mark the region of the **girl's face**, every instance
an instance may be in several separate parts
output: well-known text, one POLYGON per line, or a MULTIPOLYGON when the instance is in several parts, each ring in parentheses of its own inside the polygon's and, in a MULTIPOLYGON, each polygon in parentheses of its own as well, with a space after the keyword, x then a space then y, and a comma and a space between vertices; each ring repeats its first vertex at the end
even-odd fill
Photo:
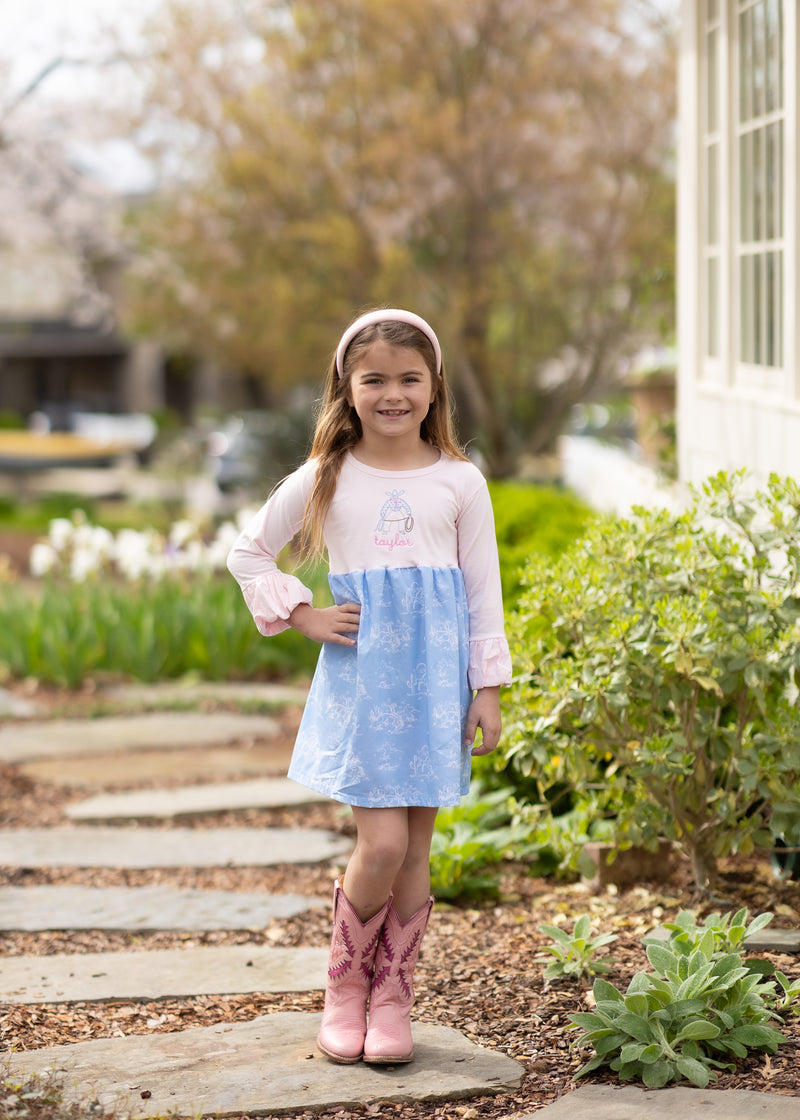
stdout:
POLYGON ((348 390, 348 401, 355 410, 361 423, 365 440, 377 437, 385 439, 419 438, 421 425, 437 393, 431 373, 421 353, 413 348, 394 346, 382 341, 376 341, 358 358, 351 372, 348 390))

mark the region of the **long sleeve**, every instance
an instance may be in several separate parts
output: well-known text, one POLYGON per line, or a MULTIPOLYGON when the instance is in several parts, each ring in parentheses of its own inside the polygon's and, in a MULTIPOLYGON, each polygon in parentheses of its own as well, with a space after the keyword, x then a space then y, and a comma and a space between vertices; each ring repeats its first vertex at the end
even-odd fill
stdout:
POLYGON ((461 511, 458 521, 458 542, 459 564, 463 574, 469 612, 470 627, 469 682, 472 689, 510 684, 512 677, 511 657, 505 633, 501 581, 492 507, 487 487, 483 484, 472 496, 461 511))
POLYGON ((314 463, 309 461, 283 482, 241 532, 227 557, 227 566, 241 588, 246 603, 260 632, 267 637, 289 628, 288 618, 294 608, 301 603, 312 603, 313 593, 296 576, 278 569, 277 558, 280 552, 296 535, 302 527, 305 505, 314 479, 314 463))

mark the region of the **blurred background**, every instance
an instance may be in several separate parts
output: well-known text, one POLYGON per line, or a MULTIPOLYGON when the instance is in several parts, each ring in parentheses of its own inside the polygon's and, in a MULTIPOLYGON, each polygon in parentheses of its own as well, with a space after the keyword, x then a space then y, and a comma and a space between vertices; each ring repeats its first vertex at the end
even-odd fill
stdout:
POLYGON ((165 507, 171 516, 217 519, 246 502, 258 501, 304 457, 325 367, 342 329, 357 311, 374 304, 409 305, 437 325, 457 402, 461 437, 490 478, 589 488, 597 478, 597 447, 622 455, 617 474, 631 482, 630 464, 670 478, 674 470, 675 360, 674 312, 677 0, 557 0, 533 5, 516 0, 316 0, 312 3, 94 0, 35 0, 0 12, 0 525, 0 550, 15 558, 52 515, 82 502, 107 520, 144 521, 165 507))

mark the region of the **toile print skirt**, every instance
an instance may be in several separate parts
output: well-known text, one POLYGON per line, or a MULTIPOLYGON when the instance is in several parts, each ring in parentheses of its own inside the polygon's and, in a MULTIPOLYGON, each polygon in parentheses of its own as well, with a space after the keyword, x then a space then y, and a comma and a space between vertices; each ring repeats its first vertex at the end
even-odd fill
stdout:
POLYGON ((363 807, 454 806, 469 789, 471 754, 462 741, 471 694, 468 683, 469 621, 462 572, 457 568, 419 568, 374 569, 328 576, 335 602, 360 602, 361 612, 356 646, 323 644, 287 775, 302 785, 344 803, 363 807))

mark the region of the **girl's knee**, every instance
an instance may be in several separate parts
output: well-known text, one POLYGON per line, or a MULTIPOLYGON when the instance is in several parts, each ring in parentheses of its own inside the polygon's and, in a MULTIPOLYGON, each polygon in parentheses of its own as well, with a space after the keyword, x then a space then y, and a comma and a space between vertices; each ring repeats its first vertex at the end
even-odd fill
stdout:
POLYGON ((382 835, 372 837, 364 841, 359 840, 360 856, 373 867, 376 873, 395 874, 403 864, 408 854, 408 847, 407 838, 403 836, 382 835))

